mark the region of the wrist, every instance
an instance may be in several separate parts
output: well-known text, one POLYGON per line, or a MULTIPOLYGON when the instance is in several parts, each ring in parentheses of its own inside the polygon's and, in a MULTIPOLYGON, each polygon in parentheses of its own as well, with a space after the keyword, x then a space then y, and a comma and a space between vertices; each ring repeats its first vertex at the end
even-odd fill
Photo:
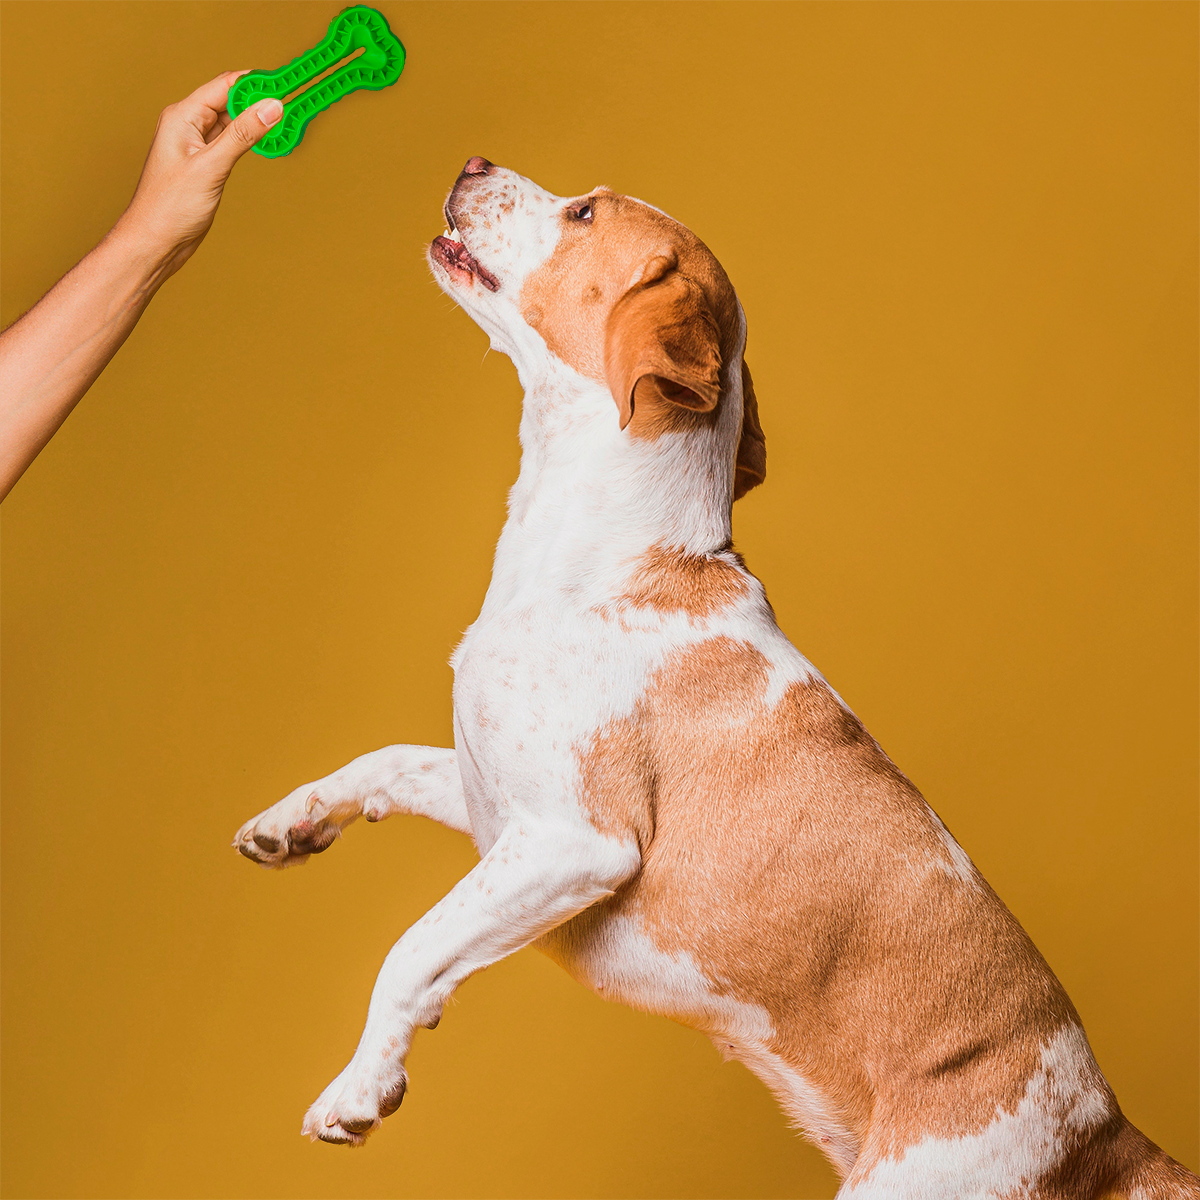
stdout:
POLYGON ((186 256, 181 256, 179 247, 155 235, 127 209, 98 247, 96 251, 111 253, 129 273, 137 288, 151 295, 177 270, 186 256))

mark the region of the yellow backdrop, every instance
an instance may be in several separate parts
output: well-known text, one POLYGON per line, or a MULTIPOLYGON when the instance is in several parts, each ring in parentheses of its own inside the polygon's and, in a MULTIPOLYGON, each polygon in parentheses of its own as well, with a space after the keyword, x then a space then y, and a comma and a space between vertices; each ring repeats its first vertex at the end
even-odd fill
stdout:
MULTIPOLYGON (((1197 821, 1195 779, 1196 4, 407 4, 384 0, 410 61, 395 89, 354 95, 318 119, 291 158, 240 164, 206 245, 157 298, 125 348, 4 506, 3 1189, 9 1197, 701 1197, 831 1196, 835 1183, 819 1154, 789 1132, 762 1085, 688 1030, 599 1001, 530 950, 471 981, 436 1032, 417 1039, 409 1099, 361 1154, 309 1144, 297 1135, 303 1110, 352 1053, 375 972, 392 940, 472 865, 465 839, 415 818, 362 827, 304 869, 270 876, 228 848, 238 824, 295 786, 389 742, 450 743, 450 648, 478 610, 516 461, 520 392, 511 366, 432 284, 422 258, 445 193, 467 156, 481 153, 566 194, 604 183, 651 200, 696 229, 726 265, 749 315, 752 364, 771 456, 767 485, 738 505, 735 534, 791 634, 937 808, 1054 966, 1081 1011, 1099 1060, 1133 1121, 1193 1168, 1197 1167, 1197 821)), ((9 3, 3 8, 3 320, 13 320, 101 236, 128 200, 160 108, 225 68, 274 67, 318 41, 340 3, 9 3)))

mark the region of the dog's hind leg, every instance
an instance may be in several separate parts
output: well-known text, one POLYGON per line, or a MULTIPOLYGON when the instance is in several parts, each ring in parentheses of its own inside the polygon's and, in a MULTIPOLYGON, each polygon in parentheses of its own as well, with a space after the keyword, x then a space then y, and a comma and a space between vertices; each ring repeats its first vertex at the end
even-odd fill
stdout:
POLYGON ((298 864, 328 848, 344 828, 362 815, 373 822, 398 813, 427 816, 469 836, 471 831, 455 750, 421 746, 395 745, 361 756, 332 774, 294 790, 287 797, 243 824, 232 844, 245 856, 267 867, 276 868, 298 864))

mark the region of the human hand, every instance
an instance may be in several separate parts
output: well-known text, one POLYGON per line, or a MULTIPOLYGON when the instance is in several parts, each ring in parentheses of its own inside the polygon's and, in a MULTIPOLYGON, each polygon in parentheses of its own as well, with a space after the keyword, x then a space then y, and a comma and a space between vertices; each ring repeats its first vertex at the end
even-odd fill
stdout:
POLYGON ((232 120, 226 110, 229 87, 245 72, 226 72, 162 111, 143 171, 132 201, 113 232, 134 242, 140 251, 152 255, 164 276, 173 273, 192 255, 212 224, 224 186, 234 165, 282 116, 283 106, 278 99, 266 99, 232 120))

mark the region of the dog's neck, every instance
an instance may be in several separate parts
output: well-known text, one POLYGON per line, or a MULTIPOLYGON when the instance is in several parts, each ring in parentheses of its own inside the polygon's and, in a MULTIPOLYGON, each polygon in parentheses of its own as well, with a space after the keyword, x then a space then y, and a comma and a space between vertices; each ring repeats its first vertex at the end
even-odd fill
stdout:
POLYGON ((667 434, 652 440, 636 438, 619 429, 617 409, 608 388, 553 360, 549 368, 520 372, 526 391, 520 428, 522 454, 520 474, 509 495, 508 518, 497 551, 489 602, 508 602, 532 588, 569 593, 597 604, 618 593, 639 561, 652 547, 679 549, 698 556, 729 546, 732 477, 728 451, 722 452, 716 429, 667 434))

